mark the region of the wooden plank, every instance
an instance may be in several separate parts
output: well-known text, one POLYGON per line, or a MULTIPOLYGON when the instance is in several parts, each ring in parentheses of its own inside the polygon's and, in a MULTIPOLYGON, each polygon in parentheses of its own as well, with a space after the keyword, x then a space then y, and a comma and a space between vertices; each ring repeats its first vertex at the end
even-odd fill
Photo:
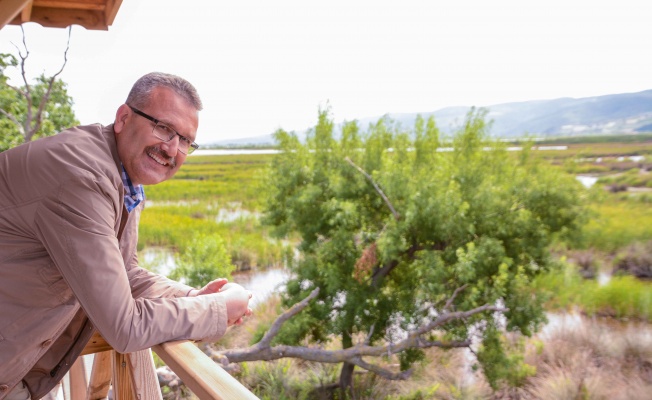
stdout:
POLYGON ((82 352, 81 355, 93 354, 95 353, 104 352, 112 350, 112 348, 99 333, 100 332, 96 332, 91 338, 82 352))
POLYGON ((106 5, 106 0, 87 0, 79 1, 51 0, 34 0, 34 7, 56 8, 65 9, 88 10, 104 10, 106 5))
MULTIPOLYGON (((2 0, 0 3, 0 29, 6 25, 16 18, 25 7, 29 0, 2 0)), ((20 17, 17 18, 20 20, 20 17)))
POLYGON ((113 384, 113 396, 114 400, 132 400, 137 398, 132 387, 132 378, 130 368, 128 365, 127 355, 113 351, 113 376, 112 380, 113 384))
POLYGON ((69 371, 70 387, 70 396, 71 400, 84 400, 86 393, 86 379, 84 367, 82 358, 78 357, 73 364, 69 371))
POLYGON ((107 398, 111 382, 112 372, 112 355, 111 351, 106 351, 104 352, 96 353, 94 357, 92 370, 86 394, 86 400, 97 400, 107 398))
MULTIPOLYGON (((108 30, 105 20, 104 12, 99 10, 86 10, 64 9, 40 7, 32 6, 32 12, 31 21, 39 24, 45 27, 64 28, 73 25, 79 25, 90 30, 108 30)), ((19 16, 11 20, 10 24, 18 25, 22 23, 19 16)))
POLYGON ((112 25, 114 21, 118 11, 122 4, 122 0, 106 0, 105 11, 105 21, 107 26, 112 25))
POLYGON ((151 349, 144 350, 127 354, 127 361, 131 370, 132 382, 136 399, 158 400, 162 400, 162 397, 151 349))
POLYGON ((258 399, 256 396, 189 341, 178 341, 157 345, 152 348, 163 361, 173 370, 190 389, 193 393, 201 399, 234 400, 258 399))
POLYGON ((30 21, 31 17, 31 12, 33 4, 32 5, 33 1, 29 0, 21 12, 21 21, 26 22, 30 21))

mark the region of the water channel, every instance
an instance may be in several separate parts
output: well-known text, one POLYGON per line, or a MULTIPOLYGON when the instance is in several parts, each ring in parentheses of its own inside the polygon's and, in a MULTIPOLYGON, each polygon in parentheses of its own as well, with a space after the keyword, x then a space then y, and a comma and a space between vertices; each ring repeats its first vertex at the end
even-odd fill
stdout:
MULTIPOLYGON (((253 295, 250 303, 252 308, 266 301, 271 294, 284 290, 284 285, 289 276, 289 271, 282 268, 269 268, 263 270, 247 271, 234 273, 232 277, 232 281, 241 285, 251 291, 253 295)), ((139 258, 144 260, 146 267, 157 273, 167 276, 176 266, 174 255, 170 250, 165 248, 152 247, 146 248, 139 254, 139 258)))

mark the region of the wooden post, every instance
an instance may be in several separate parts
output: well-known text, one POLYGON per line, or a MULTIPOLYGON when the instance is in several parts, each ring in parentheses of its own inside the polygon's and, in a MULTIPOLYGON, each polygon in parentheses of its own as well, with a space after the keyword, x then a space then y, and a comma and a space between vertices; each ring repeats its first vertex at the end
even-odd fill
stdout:
POLYGON ((69 371, 70 385, 70 400, 84 400, 86 393, 86 379, 84 367, 82 358, 78 357, 74 363, 69 371))
POLYGON ((95 353, 90 379, 86 394, 86 400, 97 400, 107 398, 111 382, 111 365, 112 355, 111 351, 103 351, 105 352, 95 353))
POLYGON ((132 387, 135 395, 135 399, 146 400, 162 400, 162 396, 155 368, 153 357, 150 349, 127 354, 127 363, 130 370, 132 381, 132 387))
POLYGON ((127 359, 127 355, 113 351, 113 380, 112 378, 113 386, 113 398, 116 400, 132 400, 137 399, 132 387, 132 380, 130 368, 127 359))
POLYGON ((143 400, 162 400, 162 396, 158 382, 158 378, 155 371, 151 350, 146 350, 125 354, 114 352, 113 363, 113 391, 115 400, 130 400, 134 399, 143 400))

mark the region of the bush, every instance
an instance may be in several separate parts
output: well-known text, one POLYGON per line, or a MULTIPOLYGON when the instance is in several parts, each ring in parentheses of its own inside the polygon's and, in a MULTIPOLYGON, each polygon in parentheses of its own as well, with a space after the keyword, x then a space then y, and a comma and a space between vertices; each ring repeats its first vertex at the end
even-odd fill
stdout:
POLYGON ((235 268, 231 263, 228 251, 221 237, 217 235, 207 235, 199 233, 194 235, 187 246, 175 257, 177 266, 170 274, 170 278, 176 280, 183 278, 188 285, 199 288, 202 287, 212 280, 218 278, 222 277, 230 279, 231 275, 235 268))
POLYGON ((616 274, 625 274, 632 275, 638 278, 648 279, 652 278, 652 240, 645 243, 638 242, 630 245, 618 253, 614 261, 614 267, 613 272, 616 274))
POLYGON ((580 250, 574 251, 569 254, 569 259, 568 261, 576 265, 578 273, 585 279, 594 279, 599 271, 600 269, 600 264, 599 259, 596 255, 594 250, 590 249, 586 250, 580 250))

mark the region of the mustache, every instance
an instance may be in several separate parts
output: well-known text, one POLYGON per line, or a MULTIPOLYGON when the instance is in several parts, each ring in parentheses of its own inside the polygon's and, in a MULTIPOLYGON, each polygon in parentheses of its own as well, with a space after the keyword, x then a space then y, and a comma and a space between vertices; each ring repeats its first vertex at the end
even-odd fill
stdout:
POLYGON ((157 146, 149 146, 146 150, 149 152, 154 153, 161 157, 165 161, 173 168, 177 166, 176 158, 169 156, 166 152, 162 150, 157 146))

